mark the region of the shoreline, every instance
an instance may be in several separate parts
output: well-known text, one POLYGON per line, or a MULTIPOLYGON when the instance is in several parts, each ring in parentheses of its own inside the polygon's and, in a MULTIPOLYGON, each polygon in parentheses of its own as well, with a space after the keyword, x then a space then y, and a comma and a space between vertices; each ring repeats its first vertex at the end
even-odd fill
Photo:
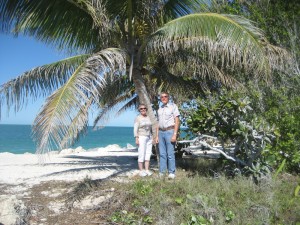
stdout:
MULTIPOLYGON (((125 145, 113 144, 109 144, 101 146, 93 147, 85 148, 81 145, 76 146, 76 145, 69 148, 64 149, 60 150, 56 149, 57 150, 52 150, 48 153, 43 154, 45 155, 49 155, 58 154, 63 151, 67 151, 66 150, 72 153, 73 153, 81 149, 82 149, 86 152, 92 152, 97 151, 101 149, 104 149, 110 146, 117 146, 115 147, 127 150, 125 149, 138 149, 131 144, 132 143, 127 143, 125 147, 125 145)), ((31 149, 33 150, 23 150, 20 152, 13 150, 0 150, 0 155, 5 153, 5 154, 24 155, 28 154, 37 155, 36 153, 36 149, 31 149)))
MULTIPOLYGON (((80 136, 79 140, 71 146, 65 148, 75 148, 82 147, 88 151, 91 149, 100 148, 104 148, 110 145, 117 144, 125 149, 129 145, 135 145, 133 134, 133 128, 129 127, 118 127, 109 126, 94 130, 90 126, 87 131, 84 135, 80 136)), ((16 154, 23 154, 27 152, 34 154, 36 153, 37 143, 33 140, 32 133, 32 128, 28 125, 4 125, 0 124, 0 153, 6 152, 10 152, 16 154)), ((59 149, 55 147, 50 151, 58 151, 59 149)))

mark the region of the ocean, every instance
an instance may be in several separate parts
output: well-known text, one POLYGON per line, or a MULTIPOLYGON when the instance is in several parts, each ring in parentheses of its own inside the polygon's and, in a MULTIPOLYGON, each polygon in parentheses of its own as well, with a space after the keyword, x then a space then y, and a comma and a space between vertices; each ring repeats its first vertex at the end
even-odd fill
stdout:
MULTIPOLYGON (((75 148, 79 146, 83 147, 86 150, 101 147, 105 147, 109 145, 116 144, 122 147, 127 147, 128 144, 135 146, 135 141, 133 135, 133 127, 109 127, 109 126, 97 130, 93 130, 92 127, 89 127, 88 132, 85 136, 82 136, 78 142, 73 146, 69 148, 75 148)), ((31 125, 8 125, 0 124, 0 152, 8 152, 16 154, 22 154, 27 152, 31 153, 35 153, 36 148, 34 143, 31 137, 32 129, 31 125)))

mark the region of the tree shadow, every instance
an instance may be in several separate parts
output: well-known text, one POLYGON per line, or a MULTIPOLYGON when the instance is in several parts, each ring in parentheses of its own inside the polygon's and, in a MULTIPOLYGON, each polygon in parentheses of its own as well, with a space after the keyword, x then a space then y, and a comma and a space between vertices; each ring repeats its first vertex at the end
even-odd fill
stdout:
POLYGON ((60 171, 46 174, 41 177, 53 176, 58 175, 66 175, 70 173, 73 173, 85 171, 91 171, 95 172, 95 170, 100 172, 102 171, 115 170, 108 178, 131 171, 132 170, 137 169, 137 156, 100 156, 96 157, 86 156, 70 155, 62 157, 68 159, 73 159, 69 162, 59 163, 44 163, 43 165, 44 167, 56 165, 59 166, 72 166, 76 165, 77 168, 73 168, 67 169, 60 171))

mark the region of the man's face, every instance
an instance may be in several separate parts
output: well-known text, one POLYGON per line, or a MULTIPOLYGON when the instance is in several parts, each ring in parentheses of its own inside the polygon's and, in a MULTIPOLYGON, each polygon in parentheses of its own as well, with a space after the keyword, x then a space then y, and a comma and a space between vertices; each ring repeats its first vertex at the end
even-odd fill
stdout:
POLYGON ((169 96, 166 94, 162 94, 160 97, 161 101, 163 104, 167 104, 169 100, 169 96))

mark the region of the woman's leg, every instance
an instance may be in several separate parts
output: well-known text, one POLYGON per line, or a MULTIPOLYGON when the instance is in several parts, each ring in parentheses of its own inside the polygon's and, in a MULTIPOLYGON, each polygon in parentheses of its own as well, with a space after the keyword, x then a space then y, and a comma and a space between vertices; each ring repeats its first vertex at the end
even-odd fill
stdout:
POLYGON ((138 157, 138 162, 139 170, 142 171, 143 169, 143 165, 145 160, 146 148, 146 143, 147 139, 145 138, 148 138, 144 136, 140 136, 139 139, 138 157))
POLYGON ((148 171, 149 169, 150 162, 146 160, 145 161, 145 170, 148 171))
POLYGON ((148 172, 150 164, 150 160, 152 152, 152 137, 150 136, 148 137, 147 138, 146 144, 145 159, 145 170, 147 170, 148 172))
POLYGON ((140 171, 144 170, 143 169, 143 162, 138 162, 138 166, 140 171))

